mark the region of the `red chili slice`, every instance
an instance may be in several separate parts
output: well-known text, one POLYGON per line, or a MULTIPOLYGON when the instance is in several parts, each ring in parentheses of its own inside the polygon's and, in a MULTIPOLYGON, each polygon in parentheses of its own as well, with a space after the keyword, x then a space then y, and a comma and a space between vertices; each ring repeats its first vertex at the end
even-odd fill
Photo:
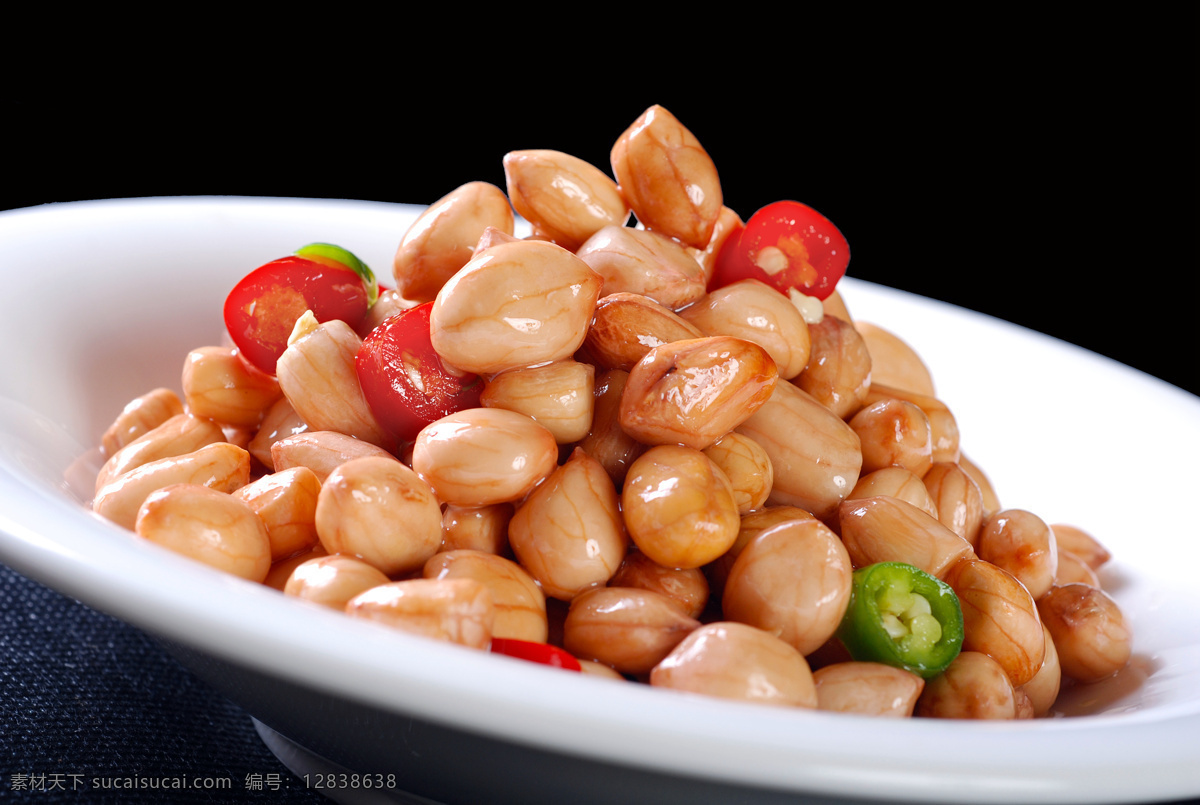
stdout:
POLYGON ((491 652, 559 668, 575 671, 582 671, 581 667, 577 659, 563 649, 548 644, 509 638, 493 638, 491 644, 491 652))
POLYGON ((769 284, 786 294, 790 288, 822 300, 828 297, 846 271, 850 257, 848 242, 834 224, 814 209, 800 202, 785 200, 764 206, 748 220, 740 234, 727 240, 718 257, 709 289, 715 289, 743 279, 752 278, 769 284))
POLYGON ((479 376, 447 367, 433 348, 430 338, 430 301, 385 320, 365 338, 356 356, 356 371, 366 400, 378 422, 399 441, 413 441, 423 427, 454 412, 480 406, 480 395, 484 384, 479 376))

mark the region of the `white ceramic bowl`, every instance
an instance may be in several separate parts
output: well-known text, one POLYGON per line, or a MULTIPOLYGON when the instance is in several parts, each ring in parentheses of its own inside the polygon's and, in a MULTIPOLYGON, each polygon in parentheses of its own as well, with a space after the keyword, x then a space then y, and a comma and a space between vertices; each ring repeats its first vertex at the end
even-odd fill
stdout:
POLYGON ((221 301, 246 271, 315 239, 340 243, 386 274, 394 249, 417 209, 378 203, 273 199, 177 198, 54 205, 0 214, 0 287, 5 299, 0 356, 0 559, 37 580, 156 635, 189 666, 272 729, 334 763, 364 773, 398 773, 402 788, 437 801, 789 801, 792 797, 985 802, 1132 802, 1200 795, 1200 584, 1200 530, 1188 508, 1200 486, 1200 399, 1074 347, 947 305, 847 279, 842 291, 853 314, 895 331, 922 352, 960 425, 966 452, 988 472, 1004 504, 1032 510, 1051 522, 1075 522, 1096 534, 1116 555, 1104 577, 1135 631, 1135 662, 1123 683, 1091 690, 1093 716, 999 724, 910 720, 898 722, 749 706, 584 677, 390 632, 290 601, 270 589, 235 580, 144 543, 94 516, 85 505, 98 437, 127 400, 158 385, 177 387, 186 351, 221 339, 221 301))

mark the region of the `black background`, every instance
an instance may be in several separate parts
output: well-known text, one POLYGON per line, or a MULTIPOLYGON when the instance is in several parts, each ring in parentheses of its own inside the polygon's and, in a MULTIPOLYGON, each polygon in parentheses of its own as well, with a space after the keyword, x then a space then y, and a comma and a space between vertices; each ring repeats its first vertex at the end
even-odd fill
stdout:
POLYGON ((0 209, 91 198, 201 194, 354 198, 428 204, 464 182, 479 179, 504 186, 501 158, 509 149, 551 148, 575 154, 607 170, 610 145, 649 104, 662 103, 698 136, 719 167, 726 203, 745 218, 771 200, 793 197, 817 208, 839 225, 851 245, 850 275, 963 305, 1078 344, 1199 393, 1193 309, 1197 290, 1195 17, 1190 10, 1171 16, 1078 20, 1065 13, 1036 19, 874 18, 872 45, 848 37, 847 19, 825 20, 803 36, 741 37, 740 57, 721 58, 733 36, 696 39, 650 37, 664 45, 652 65, 578 45, 578 52, 462 49, 377 70, 330 72, 284 57, 242 74, 218 72, 165 77, 150 69, 118 78, 93 76, 52 92, 18 91, 9 98, 7 132, 17 156, 0 191, 0 209))

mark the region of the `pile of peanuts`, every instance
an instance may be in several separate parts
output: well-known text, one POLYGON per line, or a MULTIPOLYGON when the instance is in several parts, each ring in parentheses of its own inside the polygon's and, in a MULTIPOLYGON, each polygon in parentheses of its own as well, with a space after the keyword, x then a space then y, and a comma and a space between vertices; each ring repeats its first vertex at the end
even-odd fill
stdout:
POLYGON ((275 377, 256 371, 230 345, 199 347, 184 360, 181 394, 158 388, 130 402, 105 434, 93 511, 156 544, 308 602, 397 629, 485 650, 500 637, 557 645, 579 659, 584 673, 764 704, 892 716, 1012 719, 1047 715, 1062 687, 1112 677, 1130 662, 1130 633, 1096 573, 1110 554, 1086 532, 1001 505, 987 477, 962 454, 955 417, 936 395, 930 371, 908 344, 878 325, 854 320, 840 294, 799 304, 755 279, 707 290, 716 255, 743 220, 723 204, 717 169, 694 135, 666 110, 655 105, 628 128, 611 149, 613 177, 574 156, 551 150, 511 151, 503 160, 508 190, 472 181, 430 206, 403 236, 394 261, 395 289, 383 290, 364 324, 298 320, 275 377), (881 561, 907 562, 949 583, 960 600, 965 623, 963 650, 945 672, 927 680, 900 668, 852 660, 834 636, 850 599, 852 570, 881 561), (388 317, 430 300, 432 343, 446 365, 484 378, 482 405, 435 420, 412 443, 394 444, 376 421, 356 378, 354 359, 363 338, 388 317), (514 211, 532 227, 528 238, 514 236, 514 211))

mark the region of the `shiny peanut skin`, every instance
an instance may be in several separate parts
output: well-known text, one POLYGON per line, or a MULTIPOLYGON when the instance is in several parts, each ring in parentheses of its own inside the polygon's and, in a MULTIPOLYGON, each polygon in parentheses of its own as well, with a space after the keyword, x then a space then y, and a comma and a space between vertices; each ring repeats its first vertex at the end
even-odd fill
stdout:
POLYGON ((1128 665, 1132 652, 1132 634, 1119 607, 1107 593, 1087 585, 1075 583, 1053 587, 1037 601, 1037 609, 1053 641, 1063 674, 1080 682, 1094 682, 1112 675, 1128 665))
POLYGON ((673 650, 688 634, 700 626, 700 622, 687 615, 666 596, 650 590, 607 586, 585 591, 572 600, 564 625, 563 645, 572 655, 601 662, 624 674, 637 675, 647 674, 673 650))
POLYGON ((928 419, 919 407, 904 400, 886 399, 864 406, 848 422, 859 437, 863 459, 862 472, 870 472, 890 466, 904 467, 919 477, 923 476, 932 465, 932 430, 928 419))
POLYGON ((775 289, 758 280, 746 279, 713 290, 682 311, 679 315, 708 335, 727 335, 751 341, 763 347, 776 363, 781 379, 790 380, 798 375, 808 363, 811 346, 808 324, 790 300, 775 289))
POLYGON ((417 302, 431 302, 446 282, 472 258, 477 242, 489 226, 511 236, 514 230, 514 218, 508 199, 500 188, 485 182, 469 182, 456 189, 431 205, 415 220, 402 238, 393 261, 393 272, 399 293, 405 298, 417 302))
POLYGON ((207 445, 227 441, 223 431, 218 424, 209 419, 183 413, 172 417, 134 440, 109 457, 99 471, 96 482, 97 490, 114 481, 122 475, 145 464, 162 459, 187 454, 207 445))
POLYGON ((619 422, 622 429, 638 442, 655 445, 680 444, 701 450, 741 425, 767 402, 777 384, 777 370, 769 355, 759 346, 740 339, 718 336, 674 342, 655 347, 631 370, 620 403, 619 422))
POLYGON ((431 488, 412 470, 395 459, 377 457, 363 457, 346 462, 333 470, 321 485, 315 512, 315 527, 321 543, 330 554, 342 553, 360 557, 390 577, 419 570, 441 546, 441 510, 431 488))
POLYGON ((709 600, 710 588, 704 573, 698 568, 683 569, 666 567, 657 563, 638 550, 629 551, 617 571, 609 581, 608 586, 648 590, 665 596, 682 609, 689 617, 698 618, 704 612, 709 600))
POLYGON ((929 396, 935 396, 935 389, 930 370, 912 347, 892 332, 870 322, 856 321, 853 326, 863 338, 871 358, 873 382, 879 383, 929 396))
POLYGON ((381 447, 334 431, 304 430, 297 434, 280 439, 273 443, 270 450, 271 464, 277 472, 296 467, 309 468, 322 483, 333 470, 349 460, 366 457, 376 457, 397 460, 393 455, 381 447))
POLYGON ((939 517, 939 511, 922 479, 907 469, 897 466, 878 469, 862 475, 846 500, 858 500, 880 496, 892 497, 913 505, 935 518, 939 517))
POLYGON ((391 579, 371 564, 352 556, 337 554, 307 559, 295 567, 286 582, 283 591, 287 595, 302 599, 343 613, 350 600, 371 588, 389 583, 391 579))
POLYGON ((134 529, 138 511, 145 499, 154 491, 173 484, 190 484, 210 487, 220 492, 232 492, 249 482, 251 463, 249 453, 241 448, 226 442, 217 442, 183 455, 164 458, 146 463, 122 475, 98 490, 93 502, 93 510, 101 516, 129 530, 134 529))
POLYGON ((347 323, 335 319, 322 323, 312 331, 291 343, 277 361, 277 375, 280 387, 297 415, 314 431, 333 431, 385 448, 392 446, 392 439, 386 435, 372 414, 359 384, 355 367, 355 358, 362 341, 347 323))
POLYGON ((863 339, 850 323, 834 316, 824 316, 820 323, 809 325, 810 345, 809 361, 803 371, 792 379, 793 383, 835 414, 839 418, 849 420, 864 404, 871 386, 871 362, 869 352, 863 339))
POLYGON ((618 569, 628 548, 628 539, 616 490, 604 467, 578 447, 563 465, 557 468, 518 508, 509 524, 509 542, 518 561, 541 585, 547 596, 568 601, 587 588, 605 584, 618 569))
POLYGON ((576 255, 603 279, 601 296, 624 292, 647 296, 671 310, 678 310, 695 302, 705 294, 706 278, 704 271, 691 252, 678 242, 657 232, 621 226, 609 226, 598 231, 577 249, 576 255))
POLYGON ((841 537, 856 568, 884 561, 905 562, 941 579, 960 561, 974 556, 970 544, 925 512, 898 499, 882 496, 843 502, 838 515, 841 537))
POLYGON ((1032 513, 1021 509, 1006 509, 989 515, 980 528, 975 551, 979 557, 1006 570, 1023 584, 1035 600, 1047 592, 1055 581, 1058 565, 1058 552, 1054 533, 1044 521, 1032 513))
POLYGON ((262 421, 245 448, 264 466, 269 469, 274 469, 274 461, 271 451, 275 442, 308 431, 308 426, 295 411, 284 396, 266 411, 262 421))
POLYGON ((138 510, 134 529, 140 537, 214 568, 254 582, 263 582, 271 566, 269 540, 265 526, 246 504, 229 494, 196 484, 171 484, 149 494, 138 510))
POLYGON ((921 479, 936 508, 935 514, 941 523, 965 539, 974 547, 978 540, 979 531, 984 515, 982 493, 974 479, 959 464, 950 462, 935 462, 921 479))
POLYGON ((927 681, 916 707, 916 715, 923 717, 965 719, 1011 720, 1016 718, 1016 699, 1012 683, 999 664, 985 654, 973 651, 963 651, 942 674, 927 681))
POLYGON ((422 579, 392 582, 371 588, 350 600, 345 610, 348 615, 406 632, 482 650, 490 645, 496 610, 487 586, 471 578, 441 579, 422 579))
POLYGON ((851 661, 831 664, 814 671, 813 676, 818 699, 818 709, 829 711, 883 717, 902 718, 911 716, 925 683, 921 677, 908 671, 879 663, 851 661))
POLYGON ((631 466, 621 493, 622 510, 629 536, 642 552, 661 565, 678 568, 697 568, 712 561, 727 551, 737 537, 740 521, 730 482, 719 468, 699 450, 679 445, 660 445, 647 450, 631 466))
POLYGON ((426 562, 422 571, 423 578, 472 578, 482 583, 489 589, 495 608, 493 637, 518 639, 539 642, 547 641, 548 632, 545 595, 531 575, 514 561, 494 554, 470 550, 440 551, 426 562))
POLYGON ((850 597, 853 567, 849 555, 836 534, 818 520, 792 520, 764 531, 743 548, 730 569, 722 594, 722 607, 726 619, 748 624, 773 633, 805 655, 811 654, 834 635, 844 615, 850 597))
POLYGON ((356 334, 361 338, 365 338, 371 331, 388 319, 418 305, 416 301, 404 298, 396 289, 379 289, 377 301, 371 307, 355 329, 356 334))
POLYGON ((744 515, 765 505, 773 486, 774 475, 770 460, 764 448, 748 436, 734 432, 725 435, 703 450, 706 456, 716 464, 730 480, 739 513, 744 515))
POLYGON ((693 255, 701 265, 705 272, 706 282, 710 282, 715 272, 715 267, 717 258, 726 241, 731 237, 739 236, 744 227, 744 223, 739 215, 728 207, 722 206, 708 244, 702 249, 696 248, 692 250, 693 255))
POLYGON ((101 443, 104 454, 110 457, 123 447, 147 432, 159 426, 172 417, 184 413, 183 402, 175 392, 166 388, 157 388, 127 403, 121 412, 101 437, 101 443))
POLYGON ((478 253, 438 291, 431 314, 431 340, 435 350, 449 364, 463 370, 484 375, 569 358, 583 344, 601 288, 601 278, 572 253, 550 242, 524 240, 499 244, 478 253))
POLYGON ((508 370, 488 380, 480 397, 483 407, 502 408, 524 414, 540 424, 552 433, 559 444, 575 443, 586 435, 592 423, 595 401, 593 394, 595 369, 591 364, 566 359, 531 368, 508 370))
POLYGON ((736 622, 714 622, 700 627, 689 634, 649 675, 650 685, 724 698, 776 706, 817 708, 818 700, 812 673, 803 655, 786 642, 765 631, 736 622))
POLYGON ((620 369, 628 372, 652 349, 663 344, 704 337, 704 333, 672 311, 649 297, 640 294, 622 292, 604 295, 597 303, 595 315, 585 340, 584 348, 597 365, 607 369, 620 369))
POLYGON ((958 464, 975 482, 981 493, 984 515, 1000 510, 1001 506, 998 496, 990 480, 984 471, 975 464, 964 454, 960 454, 958 464))
POLYGON ((763 447, 771 461, 774 475, 774 486, 768 501, 774 505, 789 505, 804 509, 821 518, 833 517, 837 507, 856 484, 860 474, 862 458, 857 434, 843 421, 812 397, 791 383, 779 382, 764 405, 737 428, 737 432, 750 437, 763 447))
POLYGON ((629 376, 628 372, 620 370, 609 370, 597 374, 593 395, 595 400, 593 420, 590 430, 578 446, 601 463, 617 488, 622 485, 630 464, 648 448, 627 434, 619 424, 620 403, 629 376))
POLYGON ((964 559, 948 571, 944 580, 952 587, 959 599, 964 619, 964 633, 963 650, 985 653, 1000 665, 1014 686, 1024 685, 1035 676, 1045 657, 1045 640, 1038 609, 1028 591, 1015 577, 998 567, 980 559, 964 559))
POLYGON ((654 105, 649 108, 618 138, 610 153, 611 166, 622 193, 638 218, 647 228, 661 232, 697 249, 706 248, 723 205, 720 182, 715 165, 696 137, 662 106, 654 105))
POLYGON ((768 506, 742 515, 737 536, 734 542, 727 551, 703 569, 713 594, 719 599, 722 595, 729 571, 743 549, 761 533, 778 525, 796 520, 816 520, 815 516, 809 512, 794 506, 768 506))
POLYGON ((1054 585, 1062 585, 1072 583, 1080 583, 1099 588, 1103 586, 1096 571, 1089 566, 1086 561, 1075 554, 1060 547, 1057 551, 1057 568, 1054 579, 1054 585))
POLYGON ((272 563, 271 568, 263 582, 263 584, 282 593, 295 568, 307 561, 324 556, 328 556, 328 552, 318 542, 309 550, 280 561, 272 563))
POLYGON ((443 505, 442 524, 442 542, 441 551, 450 551, 462 549, 482 551, 511 558, 512 553, 508 541, 508 525, 516 508, 510 502, 477 507, 449 504, 443 505))
POLYGON ((1056 523, 1051 526, 1056 538, 1056 544, 1061 548, 1070 552, 1081 559, 1093 570, 1097 570, 1110 560, 1111 554, 1096 538, 1086 531, 1075 526, 1060 523, 1056 523))
POLYGON ((467 506, 483 506, 521 500, 557 467, 558 446, 553 434, 528 416, 503 409, 478 408, 464 410, 439 419, 420 431, 413 446, 412 467, 433 489, 441 502, 467 506))
POLYGON ((297 467, 261 477, 231 493, 249 505, 266 526, 270 541, 272 563, 312 548, 318 541, 315 523, 315 510, 322 482, 310 469, 297 467))
POLYGON ((933 462, 958 462, 961 456, 960 436, 956 419, 945 403, 934 397, 891 387, 872 381, 869 391, 863 402, 864 407, 888 399, 898 399, 914 404, 924 413, 929 422, 931 433, 933 462))
POLYGON ((181 382, 188 410, 195 415, 208 418, 227 425, 254 427, 258 425, 266 412, 282 395, 277 379, 260 371, 241 358, 236 348, 211 346, 191 350, 185 359, 181 382))
POLYGON ((508 193, 516 212, 529 222, 537 235, 556 243, 574 252, 595 232, 607 225, 623 226, 629 218, 629 208, 614 181, 591 163, 566 153, 545 149, 510 151, 502 160, 508 193))
POLYGON ((1040 717, 1048 713, 1056 700, 1062 685, 1062 670, 1053 638, 1043 620, 1043 629, 1045 640, 1045 654, 1043 662, 1034 677, 1019 687, 1029 698, 1033 716, 1040 717))

